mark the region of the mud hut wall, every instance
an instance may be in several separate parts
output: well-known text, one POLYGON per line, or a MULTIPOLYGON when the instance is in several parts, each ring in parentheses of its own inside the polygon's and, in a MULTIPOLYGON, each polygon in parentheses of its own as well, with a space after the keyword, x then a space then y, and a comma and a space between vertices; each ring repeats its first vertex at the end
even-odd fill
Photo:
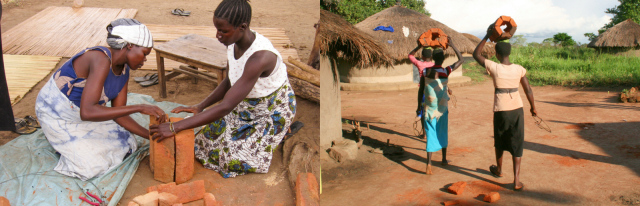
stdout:
MULTIPOLYGON (((340 82, 345 83, 368 83, 372 84, 381 83, 402 83, 413 82, 413 64, 407 59, 398 62, 392 66, 383 66, 359 68, 354 65, 354 63, 342 60, 338 60, 337 62, 340 78, 340 82)), ((454 56, 447 56, 442 66, 447 66, 455 63, 458 59, 454 56)), ((455 77, 462 76, 462 69, 460 68, 450 75, 450 77, 455 77)))
POLYGON ((321 55, 320 60, 320 81, 322 86, 320 88, 320 107, 321 111, 320 118, 320 138, 320 148, 329 148, 332 141, 342 139, 341 107, 340 88, 337 78, 332 71, 336 66, 335 61, 332 61, 327 55, 321 55))

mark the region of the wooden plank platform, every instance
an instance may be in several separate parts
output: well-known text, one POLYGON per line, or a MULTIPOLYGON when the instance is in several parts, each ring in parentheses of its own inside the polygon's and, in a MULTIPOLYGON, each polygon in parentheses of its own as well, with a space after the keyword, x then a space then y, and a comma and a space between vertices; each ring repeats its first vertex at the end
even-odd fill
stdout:
POLYGON ((61 57, 42 56, 22 55, 13 55, 3 54, 6 75, 9 93, 12 105, 16 104, 27 93, 37 84, 51 73, 59 62, 61 57))
POLYGON ((49 7, 12 28, 2 34, 2 47, 4 54, 27 55, 36 55, 66 57, 71 57, 85 48, 99 45, 106 46, 106 37, 107 35, 106 26, 112 21, 119 18, 132 18, 137 14, 137 9, 103 8, 96 8, 86 7, 75 9, 68 7, 49 7))
MULTIPOLYGON (((154 44, 161 44, 168 41, 173 40, 188 34, 195 34, 216 39, 216 28, 213 26, 199 26, 177 25, 146 24, 154 38, 154 44)), ((296 49, 291 47, 292 43, 282 28, 272 28, 254 27, 253 30, 263 35, 271 41, 276 49, 280 52, 286 62, 289 56, 291 56, 295 59, 299 59, 299 57, 296 49)), ((147 57, 147 61, 141 70, 157 70, 155 51, 152 51, 147 57)), ((170 71, 174 68, 178 68, 182 63, 166 59, 165 59, 165 70, 170 71)))

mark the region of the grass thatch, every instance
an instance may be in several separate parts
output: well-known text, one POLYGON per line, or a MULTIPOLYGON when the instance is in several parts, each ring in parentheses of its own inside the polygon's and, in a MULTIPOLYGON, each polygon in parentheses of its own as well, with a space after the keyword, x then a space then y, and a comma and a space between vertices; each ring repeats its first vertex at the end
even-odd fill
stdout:
POLYGON ((386 65, 393 65, 393 59, 385 52, 383 47, 376 43, 374 39, 369 35, 357 29, 351 24, 338 15, 325 10, 320 10, 320 22, 318 30, 318 36, 320 43, 320 54, 331 55, 353 62, 357 67, 364 67, 386 65))
MULTIPOLYGON (((375 14, 369 17, 356 25, 357 28, 373 36, 376 41, 384 45, 391 56, 397 60, 408 59, 408 53, 417 46, 417 39, 422 33, 432 28, 440 28, 450 37, 457 48, 464 53, 472 53, 476 46, 463 35, 443 24, 425 15, 401 6, 393 6, 375 14), (392 26, 395 32, 379 31, 372 31, 378 26, 392 26), (402 29, 406 26, 409 30, 409 34, 406 38, 402 29)), ((454 51, 449 47, 445 52, 446 55, 455 55, 454 51)))
POLYGON ((630 19, 628 19, 618 24, 602 33, 598 37, 588 44, 588 47, 594 48, 609 47, 640 47, 640 25, 630 19))
MULTIPOLYGON (((481 53, 485 58, 489 58, 495 55, 495 43, 492 42, 488 40, 487 41, 481 53)), ((475 45, 477 46, 480 43, 481 39, 471 34, 465 33, 461 33, 466 37, 467 37, 469 41, 470 41, 475 45)))

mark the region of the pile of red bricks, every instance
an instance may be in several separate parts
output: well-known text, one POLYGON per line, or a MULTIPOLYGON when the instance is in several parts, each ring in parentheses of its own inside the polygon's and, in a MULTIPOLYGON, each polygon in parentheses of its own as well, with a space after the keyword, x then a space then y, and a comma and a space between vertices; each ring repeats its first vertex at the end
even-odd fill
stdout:
MULTIPOLYGON (((194 155, 195 137, 193 128, 179 132, 173 137, 163 140, 159 143, 150 139, 150 167, 154 175, 154 179, 166 183, 171 182, 175 182, 179 184, 183 183, 191 179, 194 173, 194 165, 195 159, 194 155)), ((150 124, 158 124, 154 117, 150 117, 150 124)), ((174 122, 182 120, 182 118, 176 118, 172 117, 169 121, 174 122)))
POLYGON ((205 193, 204 180, 199 180, 193 182, 175 185, 177 184, 174 182, 149 187, 146 194, 135 197, 132 201, 127 204, 130 206, 181 206, 182 204, 202 199, 204 199, 204 206, 217 206, 218 204, 213 194, 209 193, 205 193))

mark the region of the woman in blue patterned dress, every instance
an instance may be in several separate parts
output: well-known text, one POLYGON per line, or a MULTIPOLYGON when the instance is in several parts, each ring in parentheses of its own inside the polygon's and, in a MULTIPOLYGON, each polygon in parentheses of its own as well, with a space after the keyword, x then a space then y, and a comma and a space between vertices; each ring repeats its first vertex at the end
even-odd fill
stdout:
POLYGON ((196 142, 195 155, 205 167, 216 171, 226 178, 249 173, 267 173, 276 147, 282 140, 294 117, 296 110, 295 96, 288 80, 287 70, 282 57, 267 38, 249 28, 251 17, 251 7, 246 0, 223 0, 218 6, 214 13, 213 22, 217 30, 217 39, 227 47, 228 69, 228 77, 223 80, 208 97, 198 104, 192 106, 175 108, 172 113, 189 112, 196 114, 182 121, 151 126, 150 131, 154 134, 152 139, 159 141, 173 136, 179 131, 204 125, 203 129, 196 135, 196 142))

